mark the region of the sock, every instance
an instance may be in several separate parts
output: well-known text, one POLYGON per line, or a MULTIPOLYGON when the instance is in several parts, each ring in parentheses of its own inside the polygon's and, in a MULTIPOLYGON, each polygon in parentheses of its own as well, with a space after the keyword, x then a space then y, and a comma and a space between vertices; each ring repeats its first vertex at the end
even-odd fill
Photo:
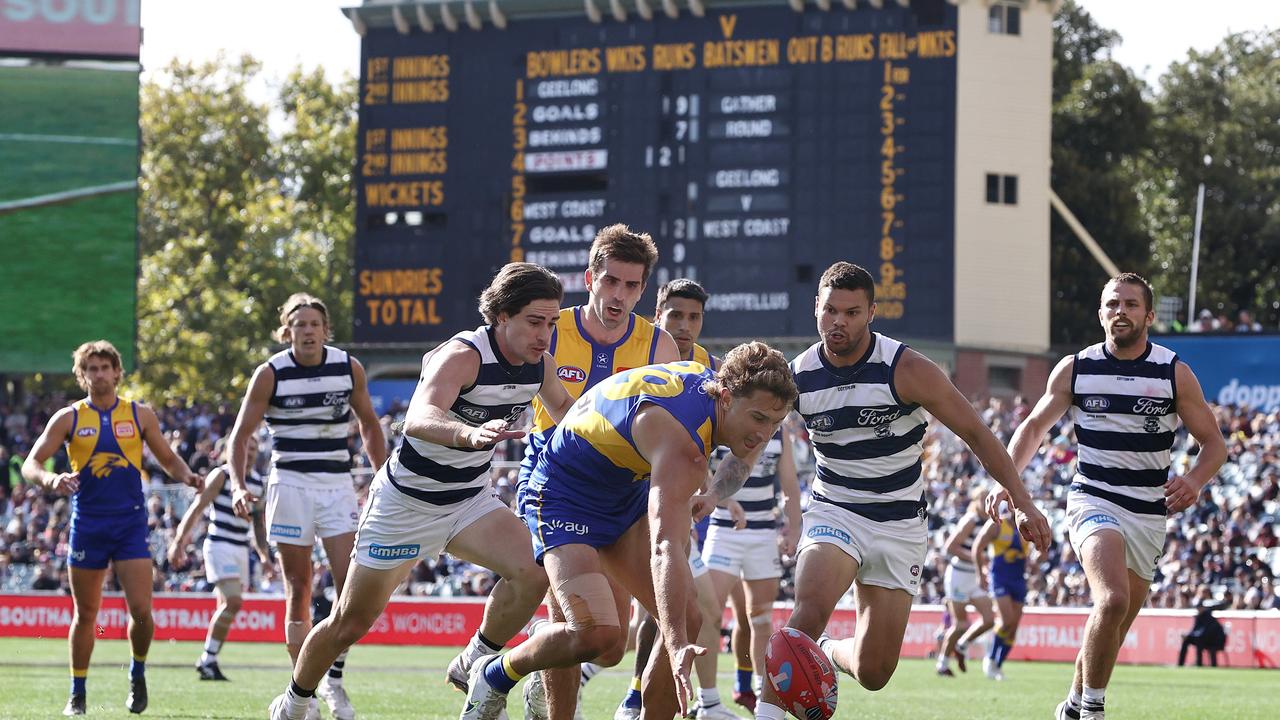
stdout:
POLYGON ((638 709, 642 707, 642 699, 641 688, 642 680, 638 677, 632 677, 631 685, 623 701, 624 707, 638 709))
POLYGON ((721 699, 717 688, 714 687, 710 688, 699 688, 698 692, 699 696, 699 702, 702 707, 711 707, 720 703, 721 699))
POLYGON ((941 654, 937 657, 936 666, 937 670, 941 671, 949 668, 949 662, 948 658, 945 654, 941 654))
POLYGON ((955 646, 955 652, 962 656, 967 657, 967 644, 962 642, 958 641, 955 646))
POLYGON ((133 655, 132 658, 129 671, 129 675, 131 679, 138 679, 144 677, 145 673, 145 664, 146 656, 141 656, 133 655))
POLYGON ((509 655, 505 655, 491 659, 483 670, 484 679, 494 689, 507 694, 524 676, 517 673, 509 667, 509 655))
POLYGON ((581 685, 585 685, 589 681, 596 675, 604 669, 602 666, 592 662, 586 662, 581 664, 581 685))
POLYGON ((345 660, 347 656, 348 651, 343 651, 335 660, 327 674, 327 680, 330 685, 341 685, 342 681, 345 664, 345 660))
POLYGON ((199 664, 202 666, 207 666, 217 662, 217 652, 211 652, 207 649, 200 655, 199 664))
POLYGON ((1068 707, 1078 710, 1080 709, 1083 700, 1081 694, 1075 691, 1073 686, 1067 698, 1068 707))
POLYGON ((204 646, 205 653, 212 655, 217 655, 220 651, 221 646, 223 645, 223 641, 213 639, 212 637, 207 637, 204 646))
POLYGON ((1083 689, 1081 707, 1082 712, 1104 712, 1105 688, 1092 688, 1084 685, 1083 689))
POLYGON ((995 662, 998 667, 1002 666, 1004 661, 1012 650, 1014 638, 1004 634, 998 636, 1000 641, 1000 647, 995 658, 995 662))
POLYGON ((469 667, 477 659, 486 655, 496 654, 502 650, 502 646, 494 643, 483 635, 481 632, 477 631, 472 637, 468 644, 463 652, 464 666, 469 667))
POLYGON ((753 692, 758 696, 763 695, 763 675, 753 674, 751 687, 753 692))
POLYGON ((991 640, 990 646, 988 650, 987 657, 996 663, 1004 646, 1004 642, 1002 638, 999 634, 993 634, 991 640))
POLYGON ((756 705, 755 716, 756 720, 783 720, 786 716, 786 711, 781 707, 761 701, 756 705))
POLYGON ((315 690, 306 690, 297 685, 292 679, 285 695, 288 706, 286 713, 289 718, 300 718, 304 717, 310 704, 315 698, 315 690))
POLYGON ((71 674, 71 695, 84 695, 86 692, 86 685, 88 668, 78 670, 73 668, 71 674))
POLYGON ((748 667, 746 668, 738 667, 736 671, 734 689, 735 692, 745 693, 751 691, 752 673, 752 668, 748 667))

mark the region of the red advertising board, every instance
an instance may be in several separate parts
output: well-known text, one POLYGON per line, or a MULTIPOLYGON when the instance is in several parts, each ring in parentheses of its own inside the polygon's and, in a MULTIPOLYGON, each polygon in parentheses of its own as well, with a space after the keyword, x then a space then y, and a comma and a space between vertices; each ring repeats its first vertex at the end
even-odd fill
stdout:
POLYGON ((140 0, 95 0, 91 3, 72 0, 9 0, 0 4, 0 55, 41 54, 80 57, 135 59, 139 57, 141 35, 139 10, 140 0))
MULTIPOLYGON (((478 626, 484 607, 482 598, 393 598, 362 643, 457 646, 465 644, 478 626)), ((1018 641, 1011 657, 1016 660, 1073 661, 1079 648, 1088 609, 1028 608, 1020 626, 1018 641)), ((1280 667, 1280 611, 1257 612, 1225 611, 1216 614, 1228 631, 1228 644, 1222 663, 1234 667, 1280 667)), ((1191 628, 1192 610, 1151 610, 1142 611, 1122 644, 1119 661, 1126 664, 1170 664, 1176 661, 1183 634, 1191 628)), ((73 612, 70 597, 56 594, 0 595, 0 637, 65 637, 73 612)), ((203 640, 214 608, 213 598, 205 595, 163 594, 155 596, 153 612, 157 640, 203 640)), ((284 602, 280 597, 248 595, 228 637, 233 641, 281 642, 283 638, 284 602)), ((902 657, 927 657, 943 613, 939 606, 918 606, 913 609, 904 637, 902 657)), ((122 596, 104 596, 98 619, 100 638, 124 640, 129 617, 122 596)), ((850 637, 855 631, 855 612, 843 607, 833 613, 827 632, 835 638, 850 637)), ((773 618, 775 627, 782 627, 790 613, 790 607, 776 607, 773 618)))

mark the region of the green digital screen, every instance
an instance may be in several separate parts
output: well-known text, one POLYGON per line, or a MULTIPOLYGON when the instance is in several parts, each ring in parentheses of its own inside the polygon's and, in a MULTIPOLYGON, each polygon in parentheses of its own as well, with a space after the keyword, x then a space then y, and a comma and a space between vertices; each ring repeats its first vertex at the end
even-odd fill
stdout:
POLYGON ((138 264, 137 239, 138 116, 139 76, 135 65, 122 70, 56 65, 0 66, 0 373, 70 372, 72 351, 84 341, 109 339, 121 352, 126 370, 134 367, 136 292, 138 264))

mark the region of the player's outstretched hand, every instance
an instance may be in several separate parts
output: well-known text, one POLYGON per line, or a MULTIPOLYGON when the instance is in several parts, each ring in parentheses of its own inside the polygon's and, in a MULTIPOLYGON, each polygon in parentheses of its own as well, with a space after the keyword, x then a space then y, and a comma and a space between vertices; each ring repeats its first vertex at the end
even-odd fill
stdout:
POLYGON ((1202 486, 1198 487, 1196 482, 1184 476, 1179 475, 1171 478, 1164 485, 1165 504, 1169 513, 1175 513, 1180 512, 1195 504, 1198 500, 1202 486))
POLYGON ((690 678, 695 657, 707 654, 706 648, 692 644, 688 644, 671 652, 671 668, 674 676, 680 715, 686 717, 689 713, 689 701, 695 690, 690 678))
POLYGON ((56 494, 63 495, 71 495, 78 491, 79 487, 79 476, 75 473, 60 473, 55 476, 52 481, 48 483, 48 488, 56 494))
POLYGON ((183 548, 176 539, 169 544, 166 555, 171 567, 175 569, 181 568, 185 563, 185 558, 183 552, 183 548))
POLYGON ((1047 519, 1031 500, 1027 499, 1024 506, 1014 505, 1014 518, 1015 524, 1022 538, 1033 545, 1041 551, 1046 551, 1052 539, 1050 527, 1047 519))
POLYGON ((465 431, 461 433, 461 444, 467 447, 477 449, 486 447, 508 439, 519 439, 525 436, 525 431, 509 430, 506 420, 496 419, 489 421, 478 427, 470 427, 465 431))
POLYGON ((195 472, 189 470, 181 479, 183 483, 193 488, 198 492, 202 491, 204 487, 204 478, 195 472))
POLYGON ((1001 518, 1001 507, 1012 507, 1009 491, 1002 486, 996 485, 988 493, 984 501, 984 509, 988 517, 995 522, 999 522, 1001 518))
POLYGON ((250 519, 253 511, 259 501, 258 496, 244 488, 237 488, 232 491, 233 509, 234 513, 239 517, 245 519, 250 519))

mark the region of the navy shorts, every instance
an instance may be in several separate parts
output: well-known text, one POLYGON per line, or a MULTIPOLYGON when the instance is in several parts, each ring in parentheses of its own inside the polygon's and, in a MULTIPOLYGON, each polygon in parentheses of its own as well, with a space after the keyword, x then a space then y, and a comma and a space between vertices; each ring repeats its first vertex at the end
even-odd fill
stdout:
POLYGON ((73 516, 71 524, 69 562, 72 567, 88 569, 105 569, 109 562, 146 558, 150 560, 151 554, 148 539, 149 532, 146 511, 140 511, 136 514, 99 516, 73 516))
POLYGON ((571 544, 583 544, 596 548, 610 546, 647 513, 649 484, 646 480, 625 488, 609 487, 602 493, 598 487, 578 486, 570 482, 542 482, 535 476, 534 481, 520 484, 517 494, 517 510, 531 532, 535 560, 540 566, 548 549, 571 544))
POLYGON ((1024 603, 1027 595, 1027 585, 1025 575, 1011 578, 1003 578, 997 575, 993 575, 991 581, 992 595, 997 598, 1007 596, 1015 602, 1024 603))

